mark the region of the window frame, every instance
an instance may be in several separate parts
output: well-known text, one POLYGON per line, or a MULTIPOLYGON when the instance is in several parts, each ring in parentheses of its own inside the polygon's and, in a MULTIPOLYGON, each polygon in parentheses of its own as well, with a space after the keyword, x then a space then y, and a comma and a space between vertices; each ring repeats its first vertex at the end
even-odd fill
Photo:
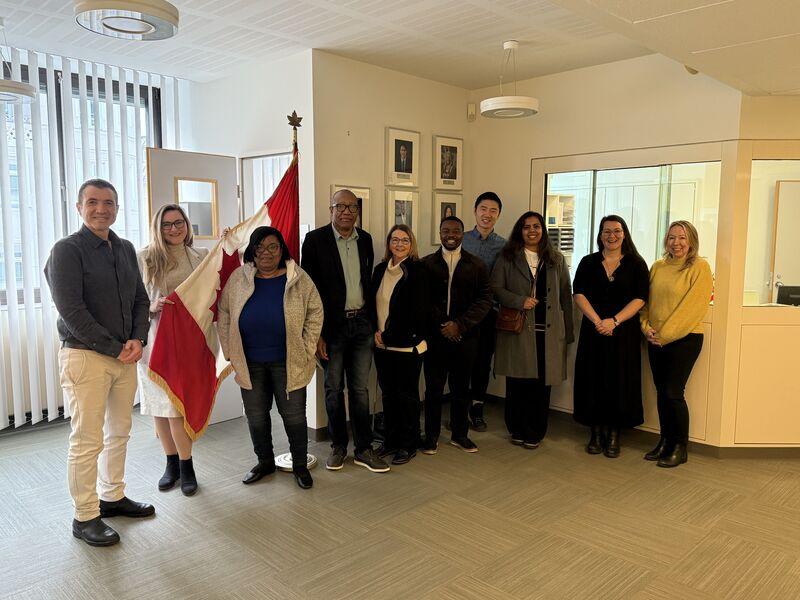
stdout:
MULTIPOLYGON (((54 92, 59 165, 59 194, 62 211, 62 231, 69 231, 68 216, 67 211, 72 210, 71 199, 67 198, 66 165, 66 156, 63 105, 62 101, 63 83, 63 70, 54 68, 54 92)), ((140 83, 139 88, 140 103, 148 115, 152 114, 153 132, 153 146, 161 149, 163 141, 163 131, 161 114, 162 98, 160 86, 150 86, 152 90, 152 108, 147 91, 148 86, 140 83)), ((47 71, 46 67, 39 67, 39 94, 47 95, 48 91, 47 71)), ((72 98, 80 97, 80 73, 72 72, 71 77, 71 86, 72 98)), ((97 75, 99 101, 105 102, 106 77, 97 75)), ((120 101, 120 83, 118 79, 112 79, 112 102, 117 105, 120 101)), ((6 285, 0 286, 0 310, 7 310, 8 304, 6 285)), ((126 94, 130 106, 135 102, 135 91, 133 82, 126 82, 126 94)), ((24 304, 24 287, 17 281, 17 296, 20 307, 24 304)), ((28 64, 20 65, 22 81, 26 82, 30 81, 28 64)), ((36 307, 41 304, 41 286, 34 286, 34 300, 36 307)), ((93 76, 86 75, 87 94, 93 95, 93 76)), ((7 62, 3 62, 3 73, 5 78, 11 78, 11 65, 7 62)), ((17 260, 15 255, 14 262, 16 271, 17 260)), ((38 268, 43 269, 42 263, 38 268)), ((5 118, 5 111, 1 117, 5 118)))

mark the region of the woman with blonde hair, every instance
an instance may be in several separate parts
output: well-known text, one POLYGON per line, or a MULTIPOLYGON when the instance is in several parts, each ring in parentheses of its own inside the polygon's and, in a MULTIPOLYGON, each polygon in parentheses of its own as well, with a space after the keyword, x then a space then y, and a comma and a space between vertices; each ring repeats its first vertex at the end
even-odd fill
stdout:
POLYGON ((378 450, 379 456, 384 457, 393 454, 392 465, 407 464, 415 455, 420 443, 420 412, 419 381, 424 353, 427 349, 426 338, 430 330, 430 302, 428 298, 427 272, 418 255, 416 240, 412 231, 406 224, 396 224, 388 232, 383 260, 374 270, 369 300, 375 332, 375 361, 378 379, 382 394, 386 431, 385 442, 378 450))
POLYGON ((189 496, 196 492, 197 484, 192 458, 192 440, 184 429, 184 419, 165 392, 148 377, 149 354, 158 326, 160 314, 166 305, 173 304, 167 298, 193 271, 208 253, 208 249, 193 249, 193 235, 190 221, 185 211, 178 204, 169 204, 160 208, 153 217, 150 228, 150 243, 137 253, 137 257, 143 280, 151 302, 150 307, 151 326, 149 336, 150 343, 145 347, 142 358, 137 364, 141 405, 141 414, 153 416, 157 434, 166 455, 166 469, 158 484, 159 490, 164 491, 172 488, 180 478, 182 494, 189 496))
POLYGON ((650 268, 650 286, 648 302, 640 313, 641 328, 648 342, 648 354, 656 390, 661 437, 657 446, 645 455, 645 460, 656 461, 659 467, 676 467, 686 462, 689 426, 689 412, 684 396, 685 386, 702 348, 703 340, 702 320, 709 306, 713 284, 712 273, 708 262, 699 256, 699 238, 695 227, 688 221, 681 220, 671 223, 664 240, 664 256, 650 268))

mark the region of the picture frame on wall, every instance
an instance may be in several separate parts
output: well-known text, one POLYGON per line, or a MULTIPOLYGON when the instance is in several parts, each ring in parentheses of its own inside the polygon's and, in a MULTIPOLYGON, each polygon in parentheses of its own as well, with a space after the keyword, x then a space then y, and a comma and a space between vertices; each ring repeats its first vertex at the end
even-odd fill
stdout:
POLYGON ((455 216, 463 220, 462 204, 463 198, 463 194, 458 194, 435 192, 432 210, 432 216, 431 221, 432 225, 431 232, 431 243, 434 245, 440 245, 439 228, 442 219, 447 216, 455 216))
POLYGON ((369 217, 370 209, 370 188, 366 187, 335 184, 331 184, 331 199, 337 191, 346 189, 350 190, 357 197, 359 209, 355 225, 362 229, 368 229, 370 221, 369 217))
POLYGON ((418 235, 418 229, 420 213, 419 195, 418 191, 398 189, 386 189, 386 232, 395 224, 407 224, 418 235))
POLYGON ((387 127, 386 132, 386 185, 396 186, 419 187, 419 170, 421 149, 419 132, 387 127))
POLYGON ((434 189, 462 191, 463 166, 463 140, 459 138, 454 138, 436 135, 433 140, 433 159, 434 189))

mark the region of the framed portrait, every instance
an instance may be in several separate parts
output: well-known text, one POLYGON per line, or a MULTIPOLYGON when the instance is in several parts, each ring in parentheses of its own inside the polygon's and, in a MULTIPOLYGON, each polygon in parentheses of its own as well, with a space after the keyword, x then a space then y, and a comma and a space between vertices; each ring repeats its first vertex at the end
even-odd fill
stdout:
POLYGON ((418 235, 418 227, 420 207, 419 206, 419 192, 409 190, 387 189, 386 194, 387 205, 386 214, 386 232, 395 224, 406 224, 418 235))
POLYGON ((463 220, 462 211, 462 204, 463 196, 460 194, 455 194, 435 192, 432 213, 431 243, 434 245, 440 245, 439 230, 439 226, 442 219, 448 216, 455 216, 463 220))
POLYGON ((388 127, 386 131, 386 184, 394 186, 418 187, 420 151, 420 133, 416 132, 388 127))
POLYGON ((358 201, 359 210, 356 220, 356 226, 363 229, 368 229, 370 220, 369 218, 370 206, 370 188, 366 187, 345 185, 333 184, 331 187, 331 197, 339 190, 348 189, 354 193, 358 201))
POLYGON ((462 187, 463 163, 463 139, 438 136, 434 136, 433 159, 434 189, 460 191, 462 187))

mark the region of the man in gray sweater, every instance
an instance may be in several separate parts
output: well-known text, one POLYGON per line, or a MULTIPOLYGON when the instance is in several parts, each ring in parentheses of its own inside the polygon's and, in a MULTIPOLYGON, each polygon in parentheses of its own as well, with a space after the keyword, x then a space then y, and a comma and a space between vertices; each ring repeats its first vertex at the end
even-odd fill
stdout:
POLYGON ((134 246, 128 241, 120 238, 109 228, 115 222, 119 206, 117 192, 112 184, 99 178, 85 182, 80 188, 76 207, 84 223, 79 231, 62 239, 54 245, 44 270, 59 316, 57 325, 62 345, 59 355, 61 382, 71 418, 71 430, 67 463, 69 487, 75 509, 72 535, 94 546, 108 546, 119 542, 119 535, 100 518, 113 516, 143 517, 155 514, 153 505, 134 502, 125 496, 124 474, 127 443, 131 426, 133 402, 137 385, 136 362, 141 358, 149 327, 149 300, 139 272, 134 246))

